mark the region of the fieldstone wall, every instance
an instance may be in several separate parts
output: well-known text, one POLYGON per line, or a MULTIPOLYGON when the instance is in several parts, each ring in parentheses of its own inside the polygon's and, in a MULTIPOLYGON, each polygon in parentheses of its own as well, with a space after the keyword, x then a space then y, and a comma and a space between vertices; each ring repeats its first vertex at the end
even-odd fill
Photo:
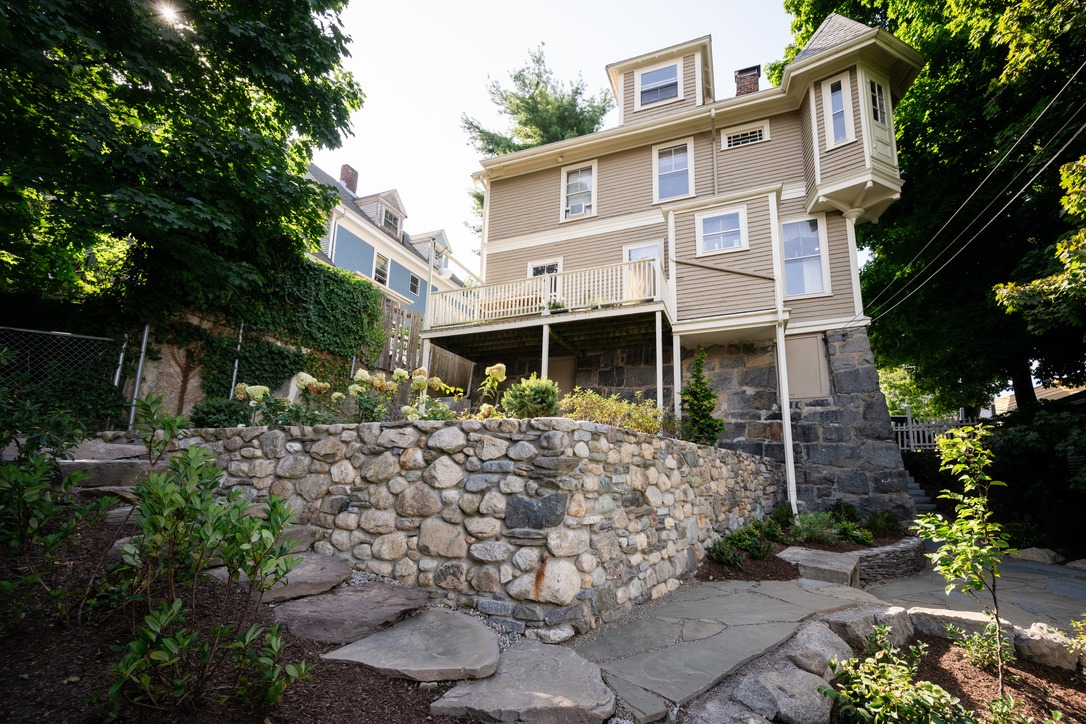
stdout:
POLYGON ((763 515, 779 501, 780 465, 751 455, 561 418, 544 419, 397 423, 279 428, 264 427, 192 430, 179 446, 206 445, 228 473, 223 485, 243 489, 252 499, 280 495, 316 533, 315 550, 351 561, 356 568, 426 589, 451 605, 476 608, 509 628, 546 641, 560 641, 601 621, 613 620, 632 606, 662 596, 695 570, 711 540, 763 515))
POLYGON ((860 580, 866 584, 886 580, 909 577, 915 575, 927 567, 928 561, 924 553, 924 540, 914 537, 905 537, 897 543, 858 551, 860 580))

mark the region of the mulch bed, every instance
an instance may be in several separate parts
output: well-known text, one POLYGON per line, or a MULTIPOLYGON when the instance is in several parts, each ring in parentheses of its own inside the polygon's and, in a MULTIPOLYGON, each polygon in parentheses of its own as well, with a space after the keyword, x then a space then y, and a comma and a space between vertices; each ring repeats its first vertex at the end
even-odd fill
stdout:
MULTIPOLYGON (((114 647, 123 647, 131 638, 129 623, 123 610, 101 615, 89 626, 62 626, 40 611, 8 625, 0 639, 0 721, 102 722, 110 711, 106 694, 110 682, 109 668, 123 655, 114 647)), ((284 631, 285 663, 307 662, 313 664, 312 679, 289 687, 281 704, 266 713, 239 704, 222 709, 211 703, 198 712, 160 711, 143 712, 140 721, 161 722, 185 721, 200 724, 220 724, 226 719, 239 724, 314 722, 372 724, 461 723, 466 720, 430 716, 429 705, 457 682, 429 685, 393 679, 347 662, 320 661, 320 655, 337 647, 300 639, 284 631)), ((79 546, 64 557, 65 581, 75 585, 98 563, 101 553, 119 537, 132 533, 119 526, 100 525, 85 533, 79 546)), ((0 579, 9 579, 14 570, 10 551, 0 551, 0 579)), ((213 618, 207 609, 190 621, 197 627, 206 627, 213 618)), ((266 626, 275 623, 270 610, 263 606, 258 623, 266 626)), ((212 594, 220 585, 209 581, 206 585, 212 594)))
MULTIPOLYGON (((1044 666, 1026 661, 1015 661, 1006 668, 1010 676, 1005 676, 1005 689, 1020 705, 1022 713, 1041 722, 1055 710, 1062 712, 1064 722, 1086 722, 1086 675, 1044 666)), ((980 714, 987 712, 987 703, 997 697, 998 688, 996 675, 975 667, 966 660, 961 649, 948 640, 924 635, 917 635, 911 643, 922 641, 929 646, 927 655, 922 659, 917 678, 938 684, 960 700, 963 706, 980 714)))
POLYGON ((728 580, 751 581, 764 581, 773 580, 777 581, 792 580, 799 578, 798 568, 793 564, 778 558, 776 554, 783 550, 785 546, 778 544, 773 544, 773 555, 766 559, 762 560, 747 558, 740 569, 729 568, 707 557, 701 563, 695 575, 696 580, 706 582, 728 580))

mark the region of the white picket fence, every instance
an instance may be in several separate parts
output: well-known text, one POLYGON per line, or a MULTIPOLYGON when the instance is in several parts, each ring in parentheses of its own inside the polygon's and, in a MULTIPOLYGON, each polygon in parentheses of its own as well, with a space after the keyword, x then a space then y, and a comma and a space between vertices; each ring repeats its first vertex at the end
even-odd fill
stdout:
POLYGON ((903 422, 892 422, 892 426, 900 451, 936 451, 936 439, 949 430, 964 426, 978 424, 979 420, 971 418, 965 418, 957 420, 920 421, 909 418, 903 422))

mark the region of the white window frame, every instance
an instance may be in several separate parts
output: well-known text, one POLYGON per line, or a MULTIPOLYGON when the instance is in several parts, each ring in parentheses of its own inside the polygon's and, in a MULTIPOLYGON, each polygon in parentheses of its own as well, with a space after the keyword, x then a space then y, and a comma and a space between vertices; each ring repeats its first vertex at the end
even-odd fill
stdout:
POLYGON ((873 122, 892 128, 890 101, 885 82, 878 78, 867 75, 864 83, 869 96, 869 102, 871 109, 871 118, 873 122), (873 94, 871 87, 873 84, 877 89, 873 94), (878 104, 879 99, 883 102, 881 110, 878 104), (878 116, 880 109, 882 115, 881 120, 878 116))
POLYGON ((381 221, 381 228, 387 232, 393 234, 398 238, 402 232, 402 218, 394 212, 390 211, 388 207, 382 204, 381 210, 382 214, 381 221), (386 220, 390 218, 395 219, 395 231, 390 230, 386 224, 386 220))
POLYGON ((825 79, 822 84, 823 123, 825 134, 825 149, 829 150, 856 141, 853 113, 854 114, 851 83, 851 73, 847 71, 841 74, 825 79), (831 86, 837 81, 841 81, 844 119, 845 125, 845 138, 841 140, 835 140, 833 134, 833 112, 831 100, 831 86))
POLYGON ((715 207, 697 212, 694 217, 696 237, 696 257, 711 256, 749 250, 749 234, 747 222, 747 205, 742 205, 722 207, 715 207), (738 213, 741 242, 740 246, 725 249, 709 250, 704 250, 704 237, 703 220, 738 213))
POLYGON ((828 231, 825 213, 791 217, 780 220, 781 282, 783 296, 788 299, 800 299, 832 296, 829 259, 828 231), (785 256, 784 243, 784 226, 793 223, 807 221, 816 220, 818 224, 819 242, 821 251, 820 256, 823 285, 823 291, 799 294, 789 294, 787 288, 787 280, 786 269, 788 260, 785 256))
POLYGON ((685 138, 659 144, 652 146, 652 165, 653 199, 654 204, 689 198, 696 196, 694 142, 693 137, 685 138), (686 144, 687 150, 688 166, 687 170, 688 180, 688 193, 661 199, 659 193, 659 151, 686 144))
POLYGON ((373 270, 370 276, 374 282, 383 286, 388 287, 391 270, 391 262, 390 258, 380 253, 375 250, 374 257, 374 263, 373 270), (376 275, 377 273, 379 259, 385 259, 385 280, 382 282, 378 280, 376 275))
POLYGON ((655 247, 657 252, 656 258, 658 263, 662 261, 663 257, 663 241, 651 241, 646 242, 627 244, 622 246, 622 263, 626 263, 630 261, 628 257, 630 251, 636 249, 651 247, 655 247))
POLYGON ((553 264, 557 264, 557 272, 554 274, 560 274, 563 270, 563 257, 556 257, 547 259, 528 261, 526 268, 526 275, 528 279, 535 278, 532 273, 533 271, 533 267, 553 264))
POLYGON ((575 221, 587 218, 595 218, 598 214, 597 202, 599 181, 598 166, 598 160, 594 160, 562 167, 560 175, 560 193, 559 222, 562 223, 575 221), (567 173, 590 167, 592 169, 591 212, 566 217, 567 202, 567 173))
POLYGON ((421 278, 413 273, 409 273, 409 292, 417 297, 420 295, 421 289, 421 278), (412 285, 415 289, 412 290, 412 285))
POLYGON ((646 108, 654 108, 684 100, 684 58, 680 56, 653 65, 640 68, 634 71, 634 110, 637 111, 646 108), (642 76, 646 73, 664 68, 670 66, 676 66, 677 92, 676 97, 641 105, 642 76))
POLYGON ((721 150, 723 151, 736 149, 759 144, 771 140, 770 131, 770 124, 768 119, 729 128, 721 129, 720 136, 721 150), (728 146, 727 141, 728 137, 734 135, 747 132, 761 129, 763 137, 759 140, 735 146, 728 146))

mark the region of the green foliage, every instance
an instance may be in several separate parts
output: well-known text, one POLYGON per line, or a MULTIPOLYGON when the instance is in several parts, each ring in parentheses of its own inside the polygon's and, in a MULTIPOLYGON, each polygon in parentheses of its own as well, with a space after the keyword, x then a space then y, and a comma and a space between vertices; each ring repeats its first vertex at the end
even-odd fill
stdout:
POLYGON ((883 538, 901 535, 902 531, 901 523, 896 516, 890 511, 883 510, 879 511, 872 511, 865 520, 864 527, 868 529, 875 538, 883 538))
MULTIPOLYGON (((788 543, 792 540, 786 533, 784 528, 773 517, 768 517, 763 519, 753 521, 750 525, 757 531, 767 540, 776 543, 788 543)), ((789 526, 792 520, 789 519, 789 526)))
POLYGON ((801 514, 795 517, 789 532, 796 544, 813 543, 824 545, 838 545, 841 541, 841 536, 838 530, 838 521, 829 512, 810 512, 801 514))
POLYGON ((963 653, 967 661, 977 668, 995 672, 999 665, 999 654, 997 641, 1002 640, 1004 663, 1009 663, 1015 660, 1013 640, 1009 632, 1005 630, 1001 633, 995 621, 989 621, 983 632, 968 632, 951 624, 947 624, 946 629, 949 638, 958 646, 963 649, 963 653))
POLYGON ((499 363, 486 368, 484 374, 484 379, 478 390, 481 394, 480 403, 480 407, 489 402, 497 402, 497 392, 500 384, 506 380, 506 366, 499 363))
POLYGON ((820 692, 833 700, 836 720, 842 724, 977 724, 978 720, 960 704, 958 700, 936 684, 916 680, 919 661, 926 652, 926 644, 911 646, 907 656, 891 643, 889 626, 876 626, 869 640, 869 653, 863 658, 855 658, 844 661, 833 660, 829 663, 837 688, 820 687, 820 692))
POLYGON ((878 369, 879 385, 885 396, 890 415, 906 415, 908 407, 913 419, 936 419, 957 413, 957 407, 952 408, 936 400, 932 391, 921 389, 906 365, 878 369))
POLYGON ((345 5, 341 0, 187 3, 171 19, 153 3, 43 1, 3 5, 0 15, 5 40, 0 50, 0 106, 6 109, 0 144, 0 235, 3 240, 0 286, 67 293, 84 270, 87 250, 106 238, 124 240, 130 251, 123 283, 129 309, 147 317, 177 309, 221 306, 264 285, 268 272, 296 259, 323 233, 333 199, 328 190, 305 177, 306 163, 318 146, 336 147, 345 135, 351 112, 361 105, 362 93, 341 65, 349 44, 337 16, 345 5))
POLYGON ((559 399, 561 392, 556 382, 546 378, 537 378, 533 372, 530 377, 511 386, 502 397, 502 407, 509 416, 522 419, 557 416, 559 411, 559 399))
POLYGON ((739 569, 742 565, 743 557, 740 551, 736 548, 725 538, 718 538, 707 548, 707 554, 710 559, 729 569, 739 569))
POLYGON ((867 546, 873 545, 874 541, 874 537, 871 531, 858 525, 859 524, 848 521, 838 521, 836 530, 839 536, 846 542, 867 546))
POLYGON ((773 509, 770 513, 769 518, 775 522, 782 530, 788 530, 791 526, 794 520, 794 516, 790 504, 786 501, 780 501, 773 509))
POLYGON ((191 427, 198 428, 211 428, 234 427, 249 422, 252 414, 244 403, 233 398, 215 397, 208 396, 202 399, 194 405, 188 416, 191 427))
MULTIPOLYGON (((1034 724, 1035 719, 1022 713, 1019 704, 1009 693, 989 702, 986 722, 990 724, 1034 724)), ((1063 719, 1062 714, 1057 711, 1052 711, 1051 716, 1043 718, 1043 724, 1055 724, 1063 719)))
POLYGON ((148 458, 153 467, 165 454, 171 441, 184 433, 184 417, 172 415, 163 411, 163 396, 157 393, 150 393, 144 398, 135 400, 137 412, 137 421, 135 428, 148 451, 148 458))
POLYGON ((716 445, 725 427, 725 421, 712 417, 717 403, 716 393, 709 385, 704 374, 704 364, 707 354, 704 348, 699 348, 694 358, 687 384, 682 390, 681 403, 684 414, 682 425, 682 439, 705 445, 716 445))
POLYGON ((830 513, 834 518, 840 522, 859 523, 862 519, 861 515, 858 509, 854 504, 842 500, 838 500, 826 508, 826 512, 830 513))
POLYGON ((613 394, 609 397, 605 397, 591 390, 575 387, 573 391, 565 396, 560 403, 560 409, 573 419, 593 422, 656 435, 660 430, 660 415, 654 400, 642 400, 640 391, 636 393, 633 401, 624 400, 613 394))
POLYGON ((1081 656, 1086 654, 1086 615, 1080 620, 1073 620, 1071 624, 1074 632, 1069 643, 1069 649, 1081 656))
MULTIPOLYGON (((962 486, 962 493, 944 490, 941 497, 955 502, 955 520, 949 521, 940 514, 925 514, 918 518, 915 528, 920 536, 942 544, 935 553, 929 554, 935 569, 947 580, 946 593, 959 589, 964 593, 987 591, 991 598, 990 614, 999 622, 999 605, 997 587, 1003 555, 1013 552, 1000 525, 994 521, 988 503, 989 489, 1005 484, 992 479, 985 471, 992 461, 991 452, 982 445, 991 432, 983 426, 966 427, 950 431, 937 442, 944 468, 957 477, 962 486)), ((1003 664, 1005 657, 1002 637, 997 636, 995 642, 999 696, 1003 696, 1003 664)))
POLYGON ((747 554, 754 559, 763 560, 769 558, 772 553, 772 547, 760 529, 752 525, 748 525, 728 535, 726 539, 730 546, 747 554))

